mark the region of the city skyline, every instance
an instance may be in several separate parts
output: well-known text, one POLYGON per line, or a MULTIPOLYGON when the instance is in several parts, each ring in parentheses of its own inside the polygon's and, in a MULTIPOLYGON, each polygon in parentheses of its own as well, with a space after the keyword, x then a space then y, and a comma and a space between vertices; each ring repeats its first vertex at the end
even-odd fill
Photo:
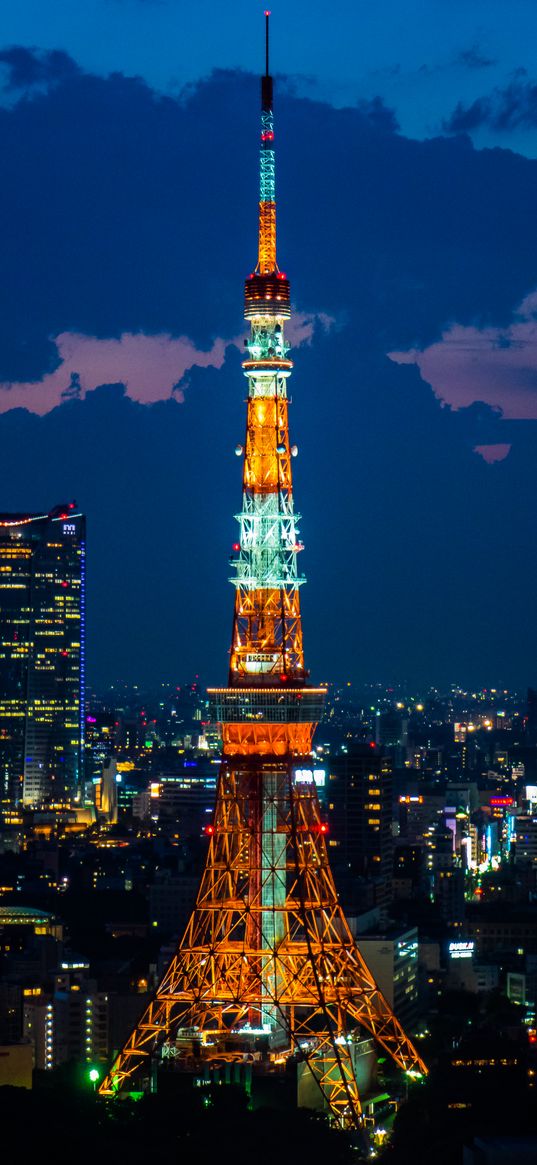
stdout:
MULTIPOLYGON (((0 143, 11 163, 0 191, 0 221, 6 224, 0 299, 0 493, 0 1086, 21 1151, 40 1156, 43 1121, 60 1162, 120 1147, 144 1161, 157 1145, 189 1162, 207 1155, 235 1163, 303 1155, 310 1161, 475 1162, 534 1161, 537 1143, 537 715, 534 520, 536 390, 537 238, 533 224, 537 171, 531 141, 537 90, 523 64, 525 44, 507 11, 477 26, 481 0, 471 0, 456 28, 442 0, 433 15, 386 0, 366 20, 344 0, 321 47, 319 0, 306 10, 290 77, 279 79, 275 122, 271 63, 306 7, 292 0, 282 26, 264 10, 264 55, 256 88, 225 20, 201 0, 207 39, 184 60, 184 89, 165 79, 170 46, 157 47, 182 12, 174 0, 88 0, 74 24, 64 0, 46 0, 50 29, 34 0, 22 0, 27 27, 9 1, 6 29, 21 29, 20 42, 0 52, 0 143), (154 69, 128 76, 146 32, 154 69), (109 72, 110 28, 131 34, 109 72), (385 19, 384 45, 353 44, 353 34, 377 32, 385 19), (219 29, 223 67, 202 71, 219 29), (243 282, 246 337, 237 325, 237 285, 243 282), (302 72, 308 53, 319 66, 315 80, 302 72)), ((202 34, 198 11, 182 22, 183 43, 202 34)))
MULTIPOLYGON (((344 107, 324 91, 313 100, 300 89, 283 91, 279 184, 286 203, 279 230, 294 280, 296 324, 290 336, 297 370, 296 424, 301 443, 295 467, 297 501, 311 499, 303 524, 307 585, 302 596, 314 676, 409 677, 411 682, 532 685, 537 632, 531 613, 537 563, 532 530, 535 487, 534 292, 537 282, 537 240, 534 225, 537 161, 436 127, 436 139, 408 127, 377 76, 358 105, 344 107), (312 143, 312 126, 326 158, 321 167, 312 143)), ((88 517, 89 679, 101 686, 123 675, 137 681, 142 656, 148 681, 204 669, 207 682, 222 680, 228 667, 225 581, 240 487, 233 447, 242 440, 238 304, 245 225, 253 229, 252 75, 233 71, 225 41, 220 62, 227 70, 193 81, 183 97, 129 76, 128 60, 114 72, 60 55, 77 47, 56 22, 38 47, 5 51, 0 147, 11 162, 0 198, 0 215, 6 226, 0 320, 0 435, 4 452, 1 482, 4 511, 46 509, 60 496, 75 497, 88 517), (209 477, 220 481, 219 507, 210 498, 209 477), (216 120, 234 131, 214 134, 216 120), (60 56, 48 44, 54 28, 60 56)), ((485 122, 492 66, 480 65, 476 49, 472 75, 483 89, 463 92, 453 71, 442 117, 479 98, 485 122)), ((138 31, 142 8, 156 10, 156 29, 173 6, 138 5, 133 22, 138 31)), ((501 143, 523 148, 513 128, 503 124, 501 143)), ((530 129, 530 111, 520 108, 518 124, 530 129)), ((118 21, 134 8, 115 5, 118 21)), ((318 34, 315 8, 307 25, 318 34)), ((470 51, 461 31, 461 53, 470 51)))

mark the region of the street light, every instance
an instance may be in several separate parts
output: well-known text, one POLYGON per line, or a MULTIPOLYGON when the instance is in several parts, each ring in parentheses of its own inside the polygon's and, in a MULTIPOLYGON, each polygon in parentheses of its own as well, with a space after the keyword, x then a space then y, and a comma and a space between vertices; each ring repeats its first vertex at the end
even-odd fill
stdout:
POLYGON ((93 1090, 96 1091, 97 1083, 100 1077, 100 1071, 94 1067, 90 1069, 88 1074, 90 1082, 93 1084, 93 1090))

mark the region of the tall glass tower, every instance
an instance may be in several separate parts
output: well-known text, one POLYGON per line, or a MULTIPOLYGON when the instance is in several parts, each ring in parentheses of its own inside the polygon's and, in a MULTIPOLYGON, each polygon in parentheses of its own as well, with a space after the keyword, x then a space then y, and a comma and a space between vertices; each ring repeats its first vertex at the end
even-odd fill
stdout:
POLYGON ((4 808, 21 804, 35 806, 77 796, 83 776, 84 712, 85 565, 85 517, 79 513, 74 502, 56 506, 49 514, 0 514, 0 797, 4 808))

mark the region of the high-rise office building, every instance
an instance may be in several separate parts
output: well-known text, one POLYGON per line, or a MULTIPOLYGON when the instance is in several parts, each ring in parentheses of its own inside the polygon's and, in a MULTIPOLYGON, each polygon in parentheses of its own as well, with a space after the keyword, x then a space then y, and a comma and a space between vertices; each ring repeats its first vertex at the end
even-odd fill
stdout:
POLYGON ((5 807, 18 804, 37 805, 75 795, 82 779, 84 729, 85 519, 73 503, 57 506, 48 514, 0 514, 0 796, 5 807))
POLYGON ((89 965, 80 960, 75 962, 62 962, 60 970, 55 976, 53 992, 48 993, 38 990, 24 995, 23 1016, 23 1031, 25 1039, 33 1045, 34 1066, 41 1070, 51 1070, 70 1061, 92 1063, 105 1062, 108 1052, 108 997, 106 993, 98 991, 96 981, 88 977, 89 965))
POLYGON ((382 935, 358 935, 357 945, 372 972, 379 987, 400 1021, 412 1031, 415 1027, 419 1016, 418 999, 418 928, 403 929, 399 926, 382 935))
POLYGON ((355 744, 349 747, 349 752, 331 758, 327 785, 325 793, 330 831, 331 854, 337 880, 339 872, 347 871, 351 874, 366 879, 374 894, 373 904, 379 907, 383 916, 387 913, 392 895, 393 859, 392 814, 392 761, 374 745, 355 744))
POLYGON ((527 688, 527 711, 525 723, 527 742, 533 745, 537 742, 537 691, 532 688, 527 688))

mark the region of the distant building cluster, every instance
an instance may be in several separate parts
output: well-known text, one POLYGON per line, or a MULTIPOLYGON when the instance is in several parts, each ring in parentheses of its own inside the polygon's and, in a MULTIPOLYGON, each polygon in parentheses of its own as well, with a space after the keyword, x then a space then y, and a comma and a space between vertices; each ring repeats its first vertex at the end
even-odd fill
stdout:
MULTIPOLYGON (((158 691, 122 684, 101 692, 85 691, 84 559, 86 522, 73 505, 65 505, 43 515, 3 515, 0 519, 0 684, 1 698, 0 943, 0 1079, 30 1086, 34 1077, 77 1062, 101 1074, 127 1035, 159 978, 191 913, 210 839, 222 747, 217 724, 211 722, 209 698, 199 682, 161 685, 158 691)), ((534 1088, 537 1036, 537 693, 452 689, 446 693, 332 684, 309 764, 296 765, 293 781, 316 785, 336 888, 363 957, 396 1016, 419 1042, 440 1041, 440 1017, 456 1005, 464 1012, 451 1053, 435 1050, 446 1072, 446 1106, 464 1105, 475 1074, 503 1080, 503 1059, 527 1088, 534 1088), (491 1014, 509 1041, 499 1059, 491 1014)), ((384 1096, 364 1042, 371 1122, 379 1122, 384 1096)))

